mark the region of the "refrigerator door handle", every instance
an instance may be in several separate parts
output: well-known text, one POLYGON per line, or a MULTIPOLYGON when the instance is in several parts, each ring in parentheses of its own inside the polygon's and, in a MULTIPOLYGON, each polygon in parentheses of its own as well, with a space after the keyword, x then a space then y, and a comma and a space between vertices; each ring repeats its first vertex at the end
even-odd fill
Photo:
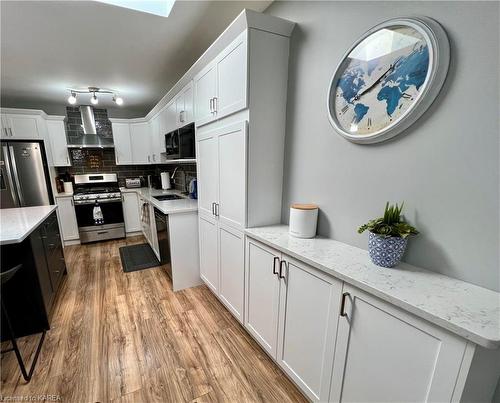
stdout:
POLYGON ((11 195, 12 198, 15 204, 15 205, 19 205, 19 203, 16 192, 13 179, 12 176, 12 170, 10 162, 10 157, 8 151, 8 147, 6 146, 2 146, 3 150, 3 154, 5 159, 5 168, 6 174, 9 184, 11 195))
POLYGON ((12 166, 12 174, 14 178, 16 186, 18 192, 19 202, 20 207, 24 207, 25 205, 24 199, 17 171, 17 168, 15 158, 14 148, 11 146, 9 146, 10 155, 10 159, 12 166))

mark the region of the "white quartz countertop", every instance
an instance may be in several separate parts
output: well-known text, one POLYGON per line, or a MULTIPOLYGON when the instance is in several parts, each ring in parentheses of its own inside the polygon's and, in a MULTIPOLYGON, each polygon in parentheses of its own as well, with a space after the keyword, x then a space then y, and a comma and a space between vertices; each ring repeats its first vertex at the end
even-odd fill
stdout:
POLYGON ((150 189, 146 187, 140 188, 121 188, 122 193, 131 192, 135 192, 150 202, 164 214, 171 214, 192 212, 196 212, 198 209, 198 205, 197 200, 186 198, 188 197, 177 190, 168 190, 150 189), (165 195, 169 194, 174 194, 184 198, 180 199, 161 201, 154 198, 154 196, 165 195))
POLYGON ((48 205, 46 206, 24 207, 20 208, 0 209, 0 245, 19 243, 28 237, 57 207, 56 205, 48 205))
POLYGON ((378 267, 371 262, 367 251, 333 240, 319 237, 312 239, 301 239, 290 236, 286 225, 271 226, 247 229, 246 234, 282 252, 378 297, 486 348, 498 348, 500 344, 500 293, 430 271, 403 263, 392 269, 378 267))

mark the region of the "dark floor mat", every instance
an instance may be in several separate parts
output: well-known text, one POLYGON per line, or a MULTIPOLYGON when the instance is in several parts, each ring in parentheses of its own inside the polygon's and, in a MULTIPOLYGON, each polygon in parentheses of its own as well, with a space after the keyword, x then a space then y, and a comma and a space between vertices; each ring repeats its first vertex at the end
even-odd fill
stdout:
POLYGON ((160 263, 149 245, 145 243, 146 244, 139 244, 121 247, 119 249, 123 272, 131 272, 145 269, 157 266, 160 266, 160 263))

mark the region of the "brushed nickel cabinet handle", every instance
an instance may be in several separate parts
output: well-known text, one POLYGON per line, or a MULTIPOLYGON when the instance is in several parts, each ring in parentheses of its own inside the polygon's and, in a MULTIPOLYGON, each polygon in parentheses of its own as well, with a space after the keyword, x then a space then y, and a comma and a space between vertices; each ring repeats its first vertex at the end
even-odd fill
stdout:
POLYGON ((285 260, 281 260, 280 264, 279 275, 280 278, 285 279, 286 277, 287 266, 287 262, 285 260), (284 265, 285 269, 285 275, 282 275, 283 267, 284 265))
POLYGON ((276 269, 276 265, 277 261, 279 264, 280 258, 275 256, 273 259, 273 274, 277 275, 279 277, 278 271, 276 269))

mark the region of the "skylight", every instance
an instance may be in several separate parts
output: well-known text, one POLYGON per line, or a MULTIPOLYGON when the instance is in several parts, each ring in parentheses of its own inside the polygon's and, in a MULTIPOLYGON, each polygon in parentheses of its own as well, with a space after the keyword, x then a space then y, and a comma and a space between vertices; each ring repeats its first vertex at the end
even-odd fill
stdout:
POLYGON ((108 4, 138 11, 152 14, 164 17, 168 17, 173 7, 175 0, 153 0, 145 1, 123 0, 97 0, 97 1, 108 4))

